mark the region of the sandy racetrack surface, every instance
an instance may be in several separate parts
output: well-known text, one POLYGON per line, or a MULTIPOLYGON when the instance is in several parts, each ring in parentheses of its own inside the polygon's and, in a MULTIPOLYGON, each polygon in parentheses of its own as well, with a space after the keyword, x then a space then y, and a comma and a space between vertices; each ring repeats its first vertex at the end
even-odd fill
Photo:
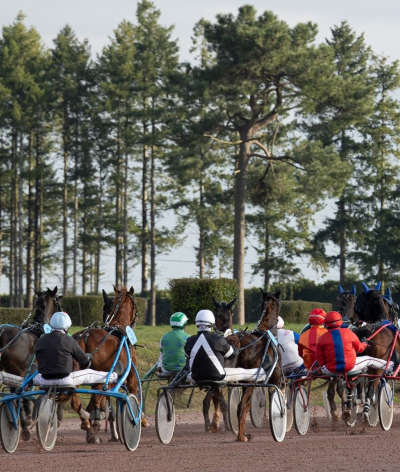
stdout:
POLYGON ((272 438, 267 419, 262 429, 255 429, 249 422, 246 429, 254 435, 250 443, 238 443, 231 431, 223 431, 217 434, 205 433, 201 413, 178 413, 174 437, 169 445, 164 445, 159 442, 156 434, 153 416, 147 416, 151 426, 142 430, 142 437, 137 450, 129 453, 122 444, 108 442, 109 433, 100 432, 101 445, 86 445, 84 432, 79 429, 79 419, 65 419, 59 430, 57 442, 53 450, 48 452, 41 452, 33 429, 31 441, 25 442, 21 441, 15 454, 8 454, 1 448, 0 461, 2 471, 81 471, 90 472, 107 470, 114 471, 158 471, 162 472, 195 471, 231 472, 236 471, 316 471, 359 471, 370 472, 400 470, 397 453, 400 431, 400 410, 397 406, 391 431, 385 432, 379 427, 364 429, 359 423, 353 428, 346 427, 343 423, 333 424, 324 417, 323 408, 313 406, 312 417, 312 426, 305 436, 299 436, 293 427, 282 443, 276 443, 272 438))

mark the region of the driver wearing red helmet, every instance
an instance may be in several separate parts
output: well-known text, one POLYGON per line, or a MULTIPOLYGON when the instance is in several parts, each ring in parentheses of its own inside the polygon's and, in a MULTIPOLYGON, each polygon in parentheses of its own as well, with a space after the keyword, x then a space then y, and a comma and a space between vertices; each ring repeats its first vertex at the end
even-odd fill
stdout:
MULTIPOLYGON (((333 373, 353 373, 369 366, 378 369, 386 369, 386 360, 379 359, 368 356, 361 356, 357 357, 355 353, 360 353, 364 351, 368 345, 366 342, 361 342, 355 334, 349 329, 341 329, 343 322, 342 317, 337 311, 331 311, 325 316, 324 325, 329 331, 319 338, 316 348, 316 359, 321 367, 322 372, 326 374, 333 373)), ((393 367, 393 361, 389 364, 393 367)))

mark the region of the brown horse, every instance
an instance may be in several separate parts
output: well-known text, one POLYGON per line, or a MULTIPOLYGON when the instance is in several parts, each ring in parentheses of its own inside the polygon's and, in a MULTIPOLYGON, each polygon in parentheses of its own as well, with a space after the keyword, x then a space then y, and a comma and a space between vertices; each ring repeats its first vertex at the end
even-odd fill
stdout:
MULTIPOLYGON (((63 296, 57 296, 57 286, 52 290, 48 288, 44 291, 35 291, 34 304, 35 312, 31 322, 28 319, 22 326, 16 326, 8 324, 0 325, 0 370, 15 375, 25 377, 34 359, 34 349, 37 341, 44 332, 43 325, 49 322, 53 313, 61 310, 60 302, 63 296)), ((32 402, 27 399, 23 399, 23 411, 21 412, 22 440, 28 440, 30 436, 28 427, 31 423, 32 417, 32 402)))
MULTIPOLYGON (((115 293, 113 306, 111 312, 106 321, 106 329, 94 328, 88 328, 74 335, 80 346, 84 351, 93 355, 91 366, 92 369, 100 371, 110 371, 118 350, 120 343, 120 336, 124 334, 127 326, 135 327, 137 318, 137 306, 133 296, 134 290, 132 286, 128 292, 126 286, 119 289, 114 286, 115 293)), ((87 413, 82 411, 81 402, 77 395, 72 395, 71 406, 80 416, 82 422, 81 427, 83 430, 90 431, 94 435, 100 430, 100 421, 101 403, 105 396, 97 395, 92 398, 94 413, 94 419, 89 421, 87 413)), ((129 393, 138 394, 138 380, 133 369, 131 369, 126 380, 126 387, 129 393)), ((126 353, 122 349, 119 359, 126 368, 127 358, 126 353)), ((131 346, 130 351, 133 363, 136 364, 137 360, 135 347, 131 346)), ((94 389, 101 390, 102 384, 94 386, 94 389)), ((146 426, 147 422, 142 419, 142 425, 146 426)), ((95 436, 91 442, 96 442, 95 436)))
MULTIPOLYGON (((218 432, 220 428, 219 425, 220 417, 219 406, 223 417, 224 424, 226 430, 230 430, 228 414, 228 406, 223 394, 222 388, 215 388, 208 391, 203 401, 203 413, 205 424, 205 431, 214 433, 218 432), (210 421, 209 413, 211 401, 214 403, 214 413, 212 421, 210 421)), ((219 302, 213 296, 213 300, 215 307, 214 311, 215 321, 215 332, 223 336, 228 329, 232 331, 232 309, 236 301, 236 298, 229 303, 219 302)), ((226 367, 230 367, 228 360, 225 364, 226 367)))
MULTIPOLYGON (((243 332, 229 337, 228 340, 233 346, 240 347, 241 351, 237 359, 236 366, 248 369, 260 367, 263 357, 267 342, 266 338, 261 335, 269 330, 277 337, 277 331, 276 326, 280 308, 280 291, 265 293, 261 288, 262 298, 262 311, 261 318, 257 326, 251 333, 243 332)), ((238 415, 239 429, 237 439, 242 442, 247 442, 251 437, 251 435, 246 435, 246 419, 250 409, 253 392, 255 387, 243 387, 242 397, 238 409, 238 415)), ((283 390, 285 385, 280 361, 275 366, 268 383, 275 385, 283 390)), ((273 358, 273 350, 271 346, 267 349, 267 355, 273 358)))

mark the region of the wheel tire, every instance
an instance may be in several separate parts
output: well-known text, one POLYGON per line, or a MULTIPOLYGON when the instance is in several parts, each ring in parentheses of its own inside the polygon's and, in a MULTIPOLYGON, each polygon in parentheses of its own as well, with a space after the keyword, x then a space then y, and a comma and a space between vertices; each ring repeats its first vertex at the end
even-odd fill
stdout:
POLYGON ((129 451, 133 451, 137 448, 140 441, 141 433, 141 427, 140 408, 138 400, 135 395, 129 393, 128 397, 128 401, 130 404, 133 412, 134 418, 133 418, 131 414, 127 403, 124 403, 122 411, 122 429, 123 441, 126 447, 129 451), (134 424, 133 419, 137 419, 136 425, 134 424))
POLYGON ((58 421, 57 420, 57 409, 54 404, 52 399, 46 396, 43 396, 37 400, 38 404, 37 414, 36 431, 39 443, 43 449, 43 450, 48 451, 52 450, 56 442, 57 438, 58 421))
POLYGON ((379 419, 381 427, 384 431, 388 431, 391 427, 393 419, 393 415, 394 405, 393 401, 394 381, 387 381, 385 387, 385 382, 382 382, 379 389, 378 400, 378 405, 379 419))
MULTIPOLYGON (((0 406, 0 436, 1 442, 5 451, 9 453, 13 453, 17 448, 19 441, 21 428, 20 427, 20 416, 18 416, 17 423, 17 429, 14 429, 12 418, 12 415, 6 403, 2 403, 0 406)), ((16 402, 13 402, 13 406, 17 410, 16 402)))
POLYGON ((304 386, 300 385, 295 392, 293 406, 295 429, 299 435, 305 435, 308 430, 310 422, 310 412, 308 395, 306 390, 304 386))
POLYGON ((123 402, 117 398, 116 403, 116 427, 119 441, 123 444, 124 444, 123 434, 122 427, 123 429, 122 422, 122 418, 123 402))
POLYGON ((237 435, 239 431, 239 422, 237 414, 239 405, 241 401, 241 397, 242 395, 240 387, 233 387, 229 389, 228 400, 228 405, 229 421, 232 432, 237 435))
POLYGON ((269 420, 271 432, 273 437, 276 442, 282 442, 284 438, 286 433, 287 423, 287 414, 286 403, 281 391, 278 389, 274 388, 270 394, 269 401, 269 420))
POLYGON ((155 419, 156 429, 157 435, 161 443, 165 444, 169 444, 172 439, 174 431, 175 423, 175 411, 174 402, 172 397, 167 391, 166 393, 162 392, 157 399, 155 419), (171 419, 168 418, 168 404, 170 407, 171 419))
POLYGON ((265 388, 261 387, 255 387, 253 393, 251 400, 250 414, 251 422, 255 428, 260 428, 263 426, 266 415, 266 395, 265 388))

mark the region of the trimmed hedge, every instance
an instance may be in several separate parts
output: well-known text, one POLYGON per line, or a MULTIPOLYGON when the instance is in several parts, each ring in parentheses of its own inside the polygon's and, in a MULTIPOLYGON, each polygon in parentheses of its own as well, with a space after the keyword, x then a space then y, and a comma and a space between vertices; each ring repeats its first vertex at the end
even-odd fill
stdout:
POLYGON ((168 282, 170 290, 171 304, 171 312, 183 311, 188 316, 189 322, 194 323, 195 317, 197 312, 202 309, 207 309, 214 310, 213 295, 219 301, 229 302, 238 296, 237 280, 222 278, 216 279, 182 278, 180 279, 172 279, 168 282))
MULTIPOLYGON (((97 320, 102 324, 103 316, 103 309, 104 301, 102 296, 86 295, 88 296, 65 296, 62 300, 62 309, 70 315, 73 325, 78 326, 88 326, 97 320)), ((145 324, 147 315, 147 299, 138 297, 135 297, 139 316, 137 325, 141 325, 145 324)), ((110 296, 114 296, 114 294, 110 294, 110 296)))
MULTIPOLYGON (((296 301, 282 300, 281 311, 281 316, 285 321, 293 323, 308 323, 309 312, 315 308, 322 308, 327 312, 332 310, 332 303, 324 303, 316 301, 306 301, 298 300, 296 301)), ((262 296, 260 290, 255 288, 245 290, 245 303, 246 323, 257 323, 261 315, 261 308, 262 296)))
MULTIPOLYGON (((6 323, 18 325, 22 323, 28 316, 31 310, 28 308, 16 308, 0 307, 0 324, 8 324, 6 323)), ((33 312, 32 315, 33 317, 33 312)))

